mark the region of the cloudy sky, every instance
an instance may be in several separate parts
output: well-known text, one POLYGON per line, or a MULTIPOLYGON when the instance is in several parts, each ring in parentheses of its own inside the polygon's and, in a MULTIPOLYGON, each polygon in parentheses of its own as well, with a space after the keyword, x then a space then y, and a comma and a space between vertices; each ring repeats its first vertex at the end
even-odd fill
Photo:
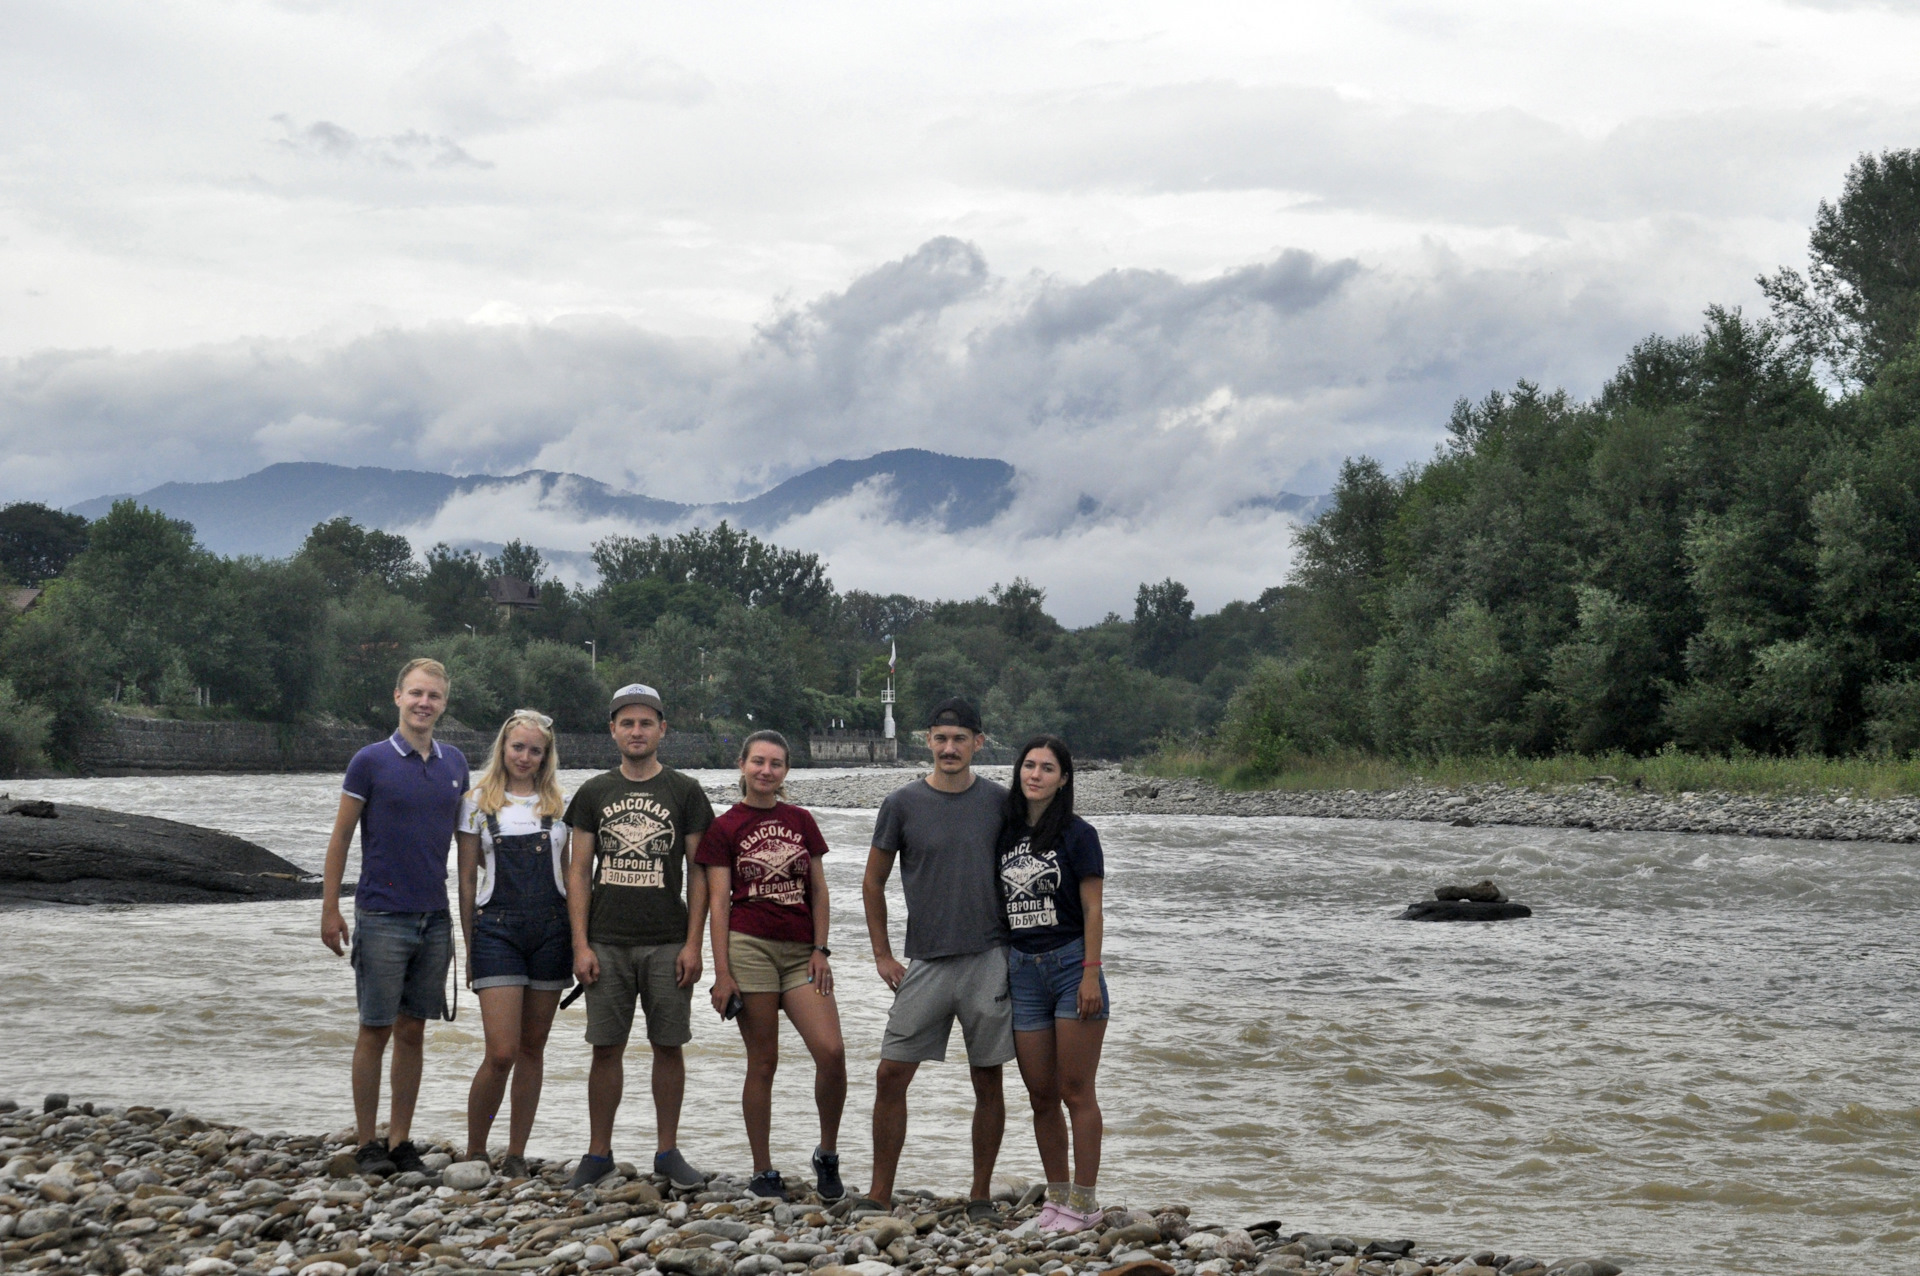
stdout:
POLYGON ((839 583, 953 596, 1029 574, 1070 620, 1126 609, 1141 578, 1181 577, 1208 607, 1279 581, 1288 555, 1287 521, 1245 501, 1280 490, 1323 492, 1340 458, 1364 450, 1398 464, 1430 453, 1451 402, 1526 378, 1591 394, 1640 335, 1690 329, 1709 302, 1758 305, 1754 274, 1803 259, 1806 226, 1859 151, 1920 144, 1920 4, 1124 3, 526 5, 12 0, 0 17, 0 498, 64 502, 301 459, 465 472, 565 469, 683 502, 738 497, 820 462, 907 445, 1005 459, 1021 469, 1021 497, 997 526, 961 540, 876 524, 871 501, 818 510, 779 538, 827 552, 839 583))

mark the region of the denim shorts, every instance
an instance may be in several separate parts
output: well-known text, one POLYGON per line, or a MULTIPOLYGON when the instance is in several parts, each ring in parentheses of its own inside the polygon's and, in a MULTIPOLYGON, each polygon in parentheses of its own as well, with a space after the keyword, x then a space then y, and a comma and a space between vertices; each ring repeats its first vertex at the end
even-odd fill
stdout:
POLYGON ((446 1018, 447 976, 453 952, 452 927, 448 911, 406 913, 365 910, 356 905, 351 954, 360 1023, 370 1027, 390 1027, 400 1015, 427 1021, 446 1018))
MULTIPOLYGON (((1010 986, 1013 1006, 1013 1026, 1016 1032, 1052 1029, 1055 1019, 1079 1019, 1077 992, 1083 975, 1085 939, 1076 939, 1063 946, 1043 953, 1033 954, 1011 949, 1008 954, 1010 986)), ((1110 1008, 1107 986, 1102 972, 1099 977, 1102 1006, 1094 1020, 1107 1020, 1110 1008)))
POLYGON ((573 986, 571 928, 564 903, 525 908, 482 906, 476 911, 470 956, 473 988, 521 986, 553 992, 573 986))

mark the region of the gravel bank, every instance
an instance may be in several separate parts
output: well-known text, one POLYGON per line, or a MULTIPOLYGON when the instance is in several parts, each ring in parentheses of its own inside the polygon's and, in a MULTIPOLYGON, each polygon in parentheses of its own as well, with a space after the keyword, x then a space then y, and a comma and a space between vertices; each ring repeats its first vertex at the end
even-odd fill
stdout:
MULTIPOLYGON (((1107 768, 1078 772, 1076 810, 1088 816, 1123 813, 1228 816, 1298 816, 1634 831, 1687 832, 1827 840, 1920 841, 1920 799, 1862 799, 1841 795, 1774 797, 1712 792, 1660 795, 1602 779, 1562 790, 1536 790, 1492 784, 1452 788, 1428 787, 1387 791, 1227 792, 1204 780, 1149 778, 1107 768)), ((926 773, 915 769, 878 769, 853 775, 815 778, 796 771, 788 784, 794 801, 814 807, 874 808, 889 791, 926 773)), ((1006 784, 1010 767, 980 767, 981 773, 1006 784)), ((713 791, 717 800, 732 801, 732 792, 713 791)))
POLYGON ((1094 1229, 1064 1236, 1035 1231, 1033 1192, 1007 1188, 998 1220, 969 1224, 963 1198, 904 1193, 891 1213, 847 1219, 795 1182, 786 1203, 748 1197, 743 1180, 715 1177, 704 1191, 679 1193, 628 1165, 582 1194, 565 1190, 566 1165, 531 1162, 535 1177, 505 1181, 480 1162, 452 1164, 452 1148, 436 1145, 426 1159, 434 1172, 360 1177, 343 1136, 264 1134, 166 1109, 69 1105, 67 1095, 51 1095, 36 1113, 0 1108, 0 1268, 10 1271, 81 1270, 119 1276, 217 1276, 241 1270, 271 1276, 389 1276, 393 1273, 480 1269, 568 1276, 581 1271, 697 1276, 1073 1276, 1100 1271, 1115 1276, 1431 1276, 1616 1276, 1617 1266, 1596 1258, 1548 1260, 1489 1249, 1440 1254, 1409 1239, 1348 1237, 1296 1230, 1273 1218, 1238 1227, 1201 1220, 1180 1204, 1137 1210, 1110 1205, 1094 1229))

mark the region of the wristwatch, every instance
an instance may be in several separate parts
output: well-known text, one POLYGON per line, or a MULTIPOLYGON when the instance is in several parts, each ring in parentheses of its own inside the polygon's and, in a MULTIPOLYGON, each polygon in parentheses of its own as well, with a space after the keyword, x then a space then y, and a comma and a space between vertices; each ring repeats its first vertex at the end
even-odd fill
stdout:
POLYGON ((816 945, 814 949, 824 956, 831 958, 831 948, 825 945, 816 945))

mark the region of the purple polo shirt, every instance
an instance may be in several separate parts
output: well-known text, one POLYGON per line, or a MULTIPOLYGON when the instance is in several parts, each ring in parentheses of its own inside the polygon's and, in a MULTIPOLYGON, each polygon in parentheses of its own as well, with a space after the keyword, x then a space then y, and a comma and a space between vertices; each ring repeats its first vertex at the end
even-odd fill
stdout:
POLYGON ((361 820, 361 870, 355 897, 357 906, 371 911, 413 913, 440 911, 448 907, 446 884, 449 850, 456 827, 461 800, 469 786, 468 763, 459 749, 433 741, 430 756, 423 757, 397 731, 388 740, 363 747, 348 763, 342 792, 365 802, 361 820))

